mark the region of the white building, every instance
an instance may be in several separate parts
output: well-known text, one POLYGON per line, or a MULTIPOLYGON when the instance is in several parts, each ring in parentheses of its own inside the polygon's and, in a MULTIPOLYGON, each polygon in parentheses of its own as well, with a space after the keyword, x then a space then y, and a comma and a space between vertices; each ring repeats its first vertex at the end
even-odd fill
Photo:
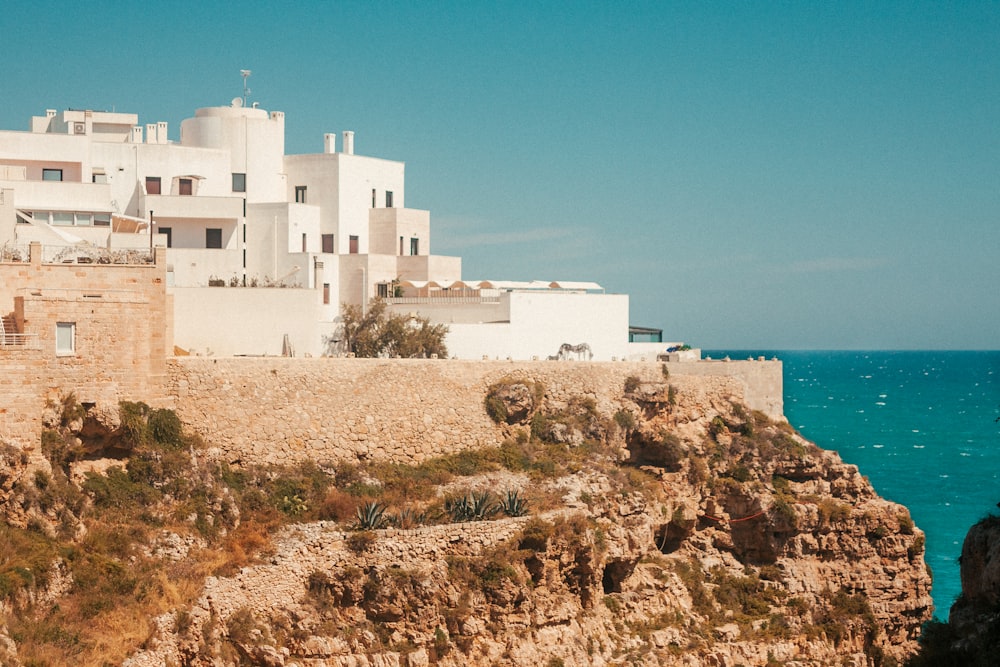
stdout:
MULTIPOLYGON (((238 97, 230 106, 202 108, 181 123, 179 142, 169 142, 167 122, 140 125, 137 114, 68 110, 31 118, 30 131, 0 131, 0 242, 11 252, 25 252, 28 242, 41 241, 49 255, 68 262, 104 261, 115 252, 147 250, 156 244, 168 247, 167 288, 174 306, 174 341, 195 354, 281 354, 287 340, 297 354, 323 355, 335 340, 340 305, 384 296, 397 311, 414 312, 449 325, 448 350, 460 358, 496 357, 522 359, 555 355, 563 343, 587 343, 597 360, 630 355, 627 295, 609 295, 592 283, 463 283, 460 257, 431 255, 430 212, 406 208, 404 163, 354 154, 354 132, 344 132, 339 153, 336 134, 325 134, 322 154, 284 155, 284 113, 244 106, 238 97)), ((641 353, 652 356, 666 344, 642 348, 641 353)))

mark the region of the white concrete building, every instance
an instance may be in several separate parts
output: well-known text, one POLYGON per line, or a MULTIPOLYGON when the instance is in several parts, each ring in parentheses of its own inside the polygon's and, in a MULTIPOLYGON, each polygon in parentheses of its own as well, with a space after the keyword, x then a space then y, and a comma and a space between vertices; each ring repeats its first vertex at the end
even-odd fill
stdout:
POLYGON ((607 295, 595 284, 462 283, 461 258, 431 255, 430 212, 406 208, 404 163, 354 154, 354 132, 343 132, 339 153, 336 134, 325 134, 321 154, 284 155, 284 113, 244 106, 238 97, 230 106, 201 108, 181 123, 179 141, 169 141, 167 122, 140 124, 137 114, 53 109, 31 119, 29 131, 0 131, 0 243, 7 253, 25 253, 30 241, 42 242, 50 256, 69 262, 113 261, 114 252, 141 252, 158 245, 167 247, 167 289, 173 300, 175 344, 198 354, 280 354, 289 343, 298 354, 323 355, 335 342, 340 305, 384 296, 396 311, 418 313, 451 327, 447 342, 451 354, 463 358, 543 358, 557 354, 561 345, 587 343, 596 360, 629 356, 628 295, 607 295))

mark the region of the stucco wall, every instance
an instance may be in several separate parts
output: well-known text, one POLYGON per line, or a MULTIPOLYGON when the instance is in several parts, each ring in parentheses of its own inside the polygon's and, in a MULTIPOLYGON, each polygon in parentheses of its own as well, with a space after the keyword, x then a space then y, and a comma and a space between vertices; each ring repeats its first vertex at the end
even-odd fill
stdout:
MULTIPOLYGON (((526 377, 544 383, 548 397, 561 401, 578 395, 594 398, 600 411, 609 416, 616 412, 626 377, 635 376, 650 382, 663 382, 661 364, 617 362, 503 362, 441 360, 300 359, 296 358, 232 359, 176 358, 168 362, 170 381, 167 394, 185 425, 202 434, 230 462, 287 464, 302 460, 379 459, 411 463, 466 448, 499 445, 504 435, 485 413, 482 402, 489 385, 506 376, 526 377)), ((702 402, 721 399, 745 402, 776 417, 781 417, 781 362, 669 363, 670 381, 682 394, 702 402)))

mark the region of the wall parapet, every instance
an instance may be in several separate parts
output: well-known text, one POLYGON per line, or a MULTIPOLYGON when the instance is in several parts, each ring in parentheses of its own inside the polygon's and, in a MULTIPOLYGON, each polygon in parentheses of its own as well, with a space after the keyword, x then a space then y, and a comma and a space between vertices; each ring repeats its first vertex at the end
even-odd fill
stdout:
MULTIPOLYGON (((312 358, 213 358, 177 357, 167 362, 167 403, 176 410, 185 426, 201 434, 220 457, 234 464, 293 464, 309 458, 323 463, 341 460, 381 460, 412 464, 443 454, 501 444, 505 433, 488 418, 482 403, 490 384, 510 375, 543 383, 549 399, 560 403, 579 396, 592 397, 601 413, 610 416, 620 409, 625 379, 633 375, 645 382, 664 382, 663 364, 635 362, 531 362, 312 358)), ((781 363, 777 361, 668 363, 669 383, 703 403, 719 399, 739 402, 781 420, 781 363)))

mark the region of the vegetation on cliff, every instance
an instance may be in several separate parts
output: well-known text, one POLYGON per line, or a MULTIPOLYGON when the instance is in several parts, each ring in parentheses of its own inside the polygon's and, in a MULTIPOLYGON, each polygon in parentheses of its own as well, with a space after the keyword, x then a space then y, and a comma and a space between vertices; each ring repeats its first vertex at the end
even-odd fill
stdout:
POLYGON ((306 462, 294 468, 238 467, 218 462, 202 440, 184 433, 172 412, 124 402, 113 419, 82 409, 70 396, 54 410, 41 445, 47 460, 33 463, 12 447, 1 452, 11 473, 2 538, 16 547, 0 556, 0 665, 5 632, 17 649, 7 661, 13 664, 117 664, 131 653, 130 664, 282 664, 307 657, 344 665, 356 655, 393 664, 590 664, 696 664, 713 656, 748 665, 815 664, 891 665, 908 655, 928 609, 920 596, 930 582, 922 563, 922 536, 902 508, 880 500, 854 468, 800 438, 790 427, 719 396, 694 400, 665 373, 654 378, 629 378, 611 411, 602 411, 590 395, 555 394, 533 378, 503 377, 485 391, 482 406, 504 436, 500 447, 458 451, 411 466, 375 461, 306 462))

